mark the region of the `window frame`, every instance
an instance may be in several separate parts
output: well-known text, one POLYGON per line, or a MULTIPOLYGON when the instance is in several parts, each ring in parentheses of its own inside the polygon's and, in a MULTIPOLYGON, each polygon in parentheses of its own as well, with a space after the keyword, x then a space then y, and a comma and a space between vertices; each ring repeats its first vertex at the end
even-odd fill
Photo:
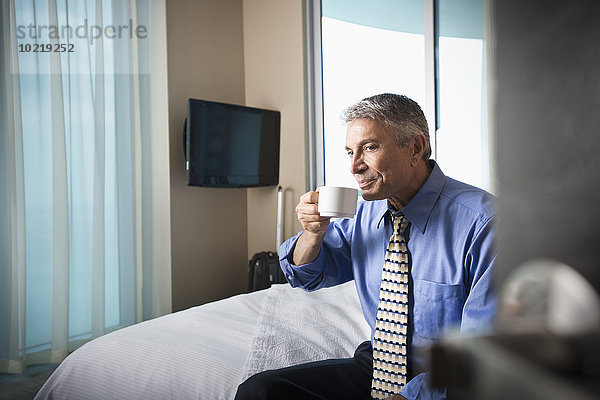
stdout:
MULTIPOLYGON (((322 0, 306 0, 305 7, 306 50, 307 100, 307 181, 306 190, 313 190, 325 184, 324 140, 322 50, 321 34, 322 22, 322 0)), ((436 141, 439 117, 439 87, 438 83, 439 71, 438 67, 437 0, 423 0, 423 12, 425 51, 425 103, 422 108, 428 121, 433 158, 437 157, 437 148, 436 141)))

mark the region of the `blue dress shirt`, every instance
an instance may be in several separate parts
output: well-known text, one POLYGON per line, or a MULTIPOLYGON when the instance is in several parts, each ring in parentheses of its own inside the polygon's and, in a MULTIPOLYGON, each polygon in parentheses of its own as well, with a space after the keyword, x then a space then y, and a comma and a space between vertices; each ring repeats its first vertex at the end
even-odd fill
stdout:
MULTIPOLYGON (((411 256, 410 288, 412 292, 409 317, 412 339, 409 349, 412 377, 400 393, 409 399, 445 399, 445 390, 433 390, 425 383, 427 366, 417 349, 441 338, 448 330, 479 333, 489 329, 496 307, 496 299, 492 283, 493 267, 496 257, 493 226, 495 218, 494 197, 487 192, 445 176, 434 161, 430 161, 433 168, 426 182, 411 201, 400 211, 410 222, 406 235, 411 256)), ((283 243, 279 250, 281 266, 290 284, 310 291, 343 283, 354 279, 364 316, 374 334, 384 256, 392 231, 388 200, 366 201, 358 202, 357 215, 353 219, 331 220, 320 254, 312 263, 298 266, 293 264, 293 253, 296 241, 302 232, 283 243)))

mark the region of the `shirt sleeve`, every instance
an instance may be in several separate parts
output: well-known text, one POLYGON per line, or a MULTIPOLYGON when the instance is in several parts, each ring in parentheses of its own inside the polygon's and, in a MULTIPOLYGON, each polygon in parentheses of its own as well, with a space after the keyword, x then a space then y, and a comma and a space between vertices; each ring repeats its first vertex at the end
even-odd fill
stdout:
POLYGON ((343 283, 353 279, 352 264, 350 253, 350 239, 353 227, 351 220, 345 219, 330 222, 321 250, 318 256, 313 262, 298 266, 293 264, 293 253, 298 239, 303 231, 286 241, 280 246, 279 253, 280 265, 286 278, 292 287, 299 287, 305 290, 310 291, 343 283))
POLYGON ((468 272, 469 292, 463 309, 461 325, 461 335, 483 334, 488 333, 491 329, 497 306, 497 296, 493 284, 493 277, 497 254, 494 233, 495 218, 490 218, 475 235, 467 254, 465 268, 468 272))

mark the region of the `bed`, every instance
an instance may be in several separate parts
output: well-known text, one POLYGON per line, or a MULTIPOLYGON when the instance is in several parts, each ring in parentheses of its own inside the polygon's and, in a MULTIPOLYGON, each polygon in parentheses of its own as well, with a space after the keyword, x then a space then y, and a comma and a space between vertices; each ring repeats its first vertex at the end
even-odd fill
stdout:
POLYGON ((370 338, 370 329, 363 318, 353 281, 343 285, 308 293, 285 284, 273 286, 265 290, 236 296, 143 322, 100 337, 79 348, 65 359, 40 390, 35 399, 233 399, 238 385, 249 376, 264 370, 329 358, 351 357, 358 344, 370 338))

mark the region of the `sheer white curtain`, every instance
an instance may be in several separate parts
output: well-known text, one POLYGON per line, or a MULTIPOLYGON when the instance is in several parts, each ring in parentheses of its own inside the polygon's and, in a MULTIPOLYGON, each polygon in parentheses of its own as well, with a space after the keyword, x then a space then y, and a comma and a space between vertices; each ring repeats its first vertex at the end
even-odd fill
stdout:
POLYGON ((75 1, 59 0, 27 1, 1 1, 0 84, 1 95, 0 112, 0 372, 21 372, 28 364, 61 361, 69 352, 86 341, 115 329, 170 312, 170 244, 165 5, 164 0, 85 0, 75 1))

